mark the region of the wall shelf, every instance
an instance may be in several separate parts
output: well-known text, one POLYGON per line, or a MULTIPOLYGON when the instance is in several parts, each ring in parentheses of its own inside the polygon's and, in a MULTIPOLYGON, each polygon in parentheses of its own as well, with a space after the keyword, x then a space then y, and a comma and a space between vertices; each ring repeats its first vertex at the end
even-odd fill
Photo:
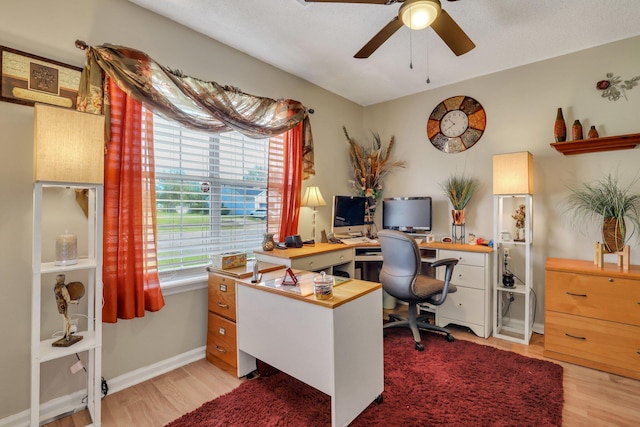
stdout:
POLYGON ((572 141, 551 143, 550 145, 558 151, 565 155, 583 154, 587 153, 618 150, 631 149, 635 148, 640 142, 640 134, 634 134, 615 136, 587 139, 572 141))

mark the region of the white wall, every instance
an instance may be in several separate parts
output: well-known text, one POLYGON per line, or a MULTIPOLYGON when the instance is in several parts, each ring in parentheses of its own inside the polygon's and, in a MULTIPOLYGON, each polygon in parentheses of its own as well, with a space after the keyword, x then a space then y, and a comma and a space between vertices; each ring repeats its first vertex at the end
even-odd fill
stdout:
MULTIPOLYGON (((564 214, 562 200, 568 193, 567 186, 598 179, 612 171, 618 171, 622 183, 629 183, 638 176, 640 153, 639 149, 564 156, 549 145, 553 141, 553 129, 557 107, 563 108, 569 136, 574 119, 580 119, 585 132, 594 124, 602 137, 640 132, 640 86, 627 92, 628 100, 608 101, 596 88, 596 82, 605 78, 608 71, 627 79, 640 75, 640 37, 631 39, 509 70, 365 108, 365 128, 375 128, 385 135, 396 135, 396 158, 408 162, 407 168, 396 171, 387 179, 385 196, 434 195, 434 233, 441 235, 450 234, 451 217, 448 204, 438 185, 450 172, 464 172, 479 179, 481 187, 470 203, 465 216, 467 233, 474 232, 479 237, 491 238, 493 233, 492 158, 494 154, 528 151, 534 155, 534 239, 533 244, 534 288, 538 296, 536 323, 543 321, 544 279, 544 266, 547 256, 593 260, 593 243, 601 240, 598 226, 577 230, 564 214), (486 130, 480 140, 470 149, 461 153, 445 154, 434 148, 426 136, 426 124, 429 116, 437 104, 446 98, 459 95, 472 96, 484 106, 487 117, 486 130)), ((638 241, 632 241, 631 263, 640 264, 640 251, 636 250, 638 241)), ((640 181, 633 186, 634 192, 640 192, 640 181)))
MULTIPOLYGON (((84 53, 74 47, 75 39, 81 39, 92 45, 107 43, 119 44, 144 51, 161 63, 196 77, 238 87, 247 92, 262 96, 296 99, 316 111, 311 120, 315 142, 317 175, 312 181, 328 195, 347 192, 346 156, 335 154, 347 149, 341 131, 342 123, 354 129, 361 127, 363 110, 360 106, 138 7, 124 0, 3 0, 0 16, 0 45, 77 66, 84 66, 84 53)), ((0 194, 4 203, 0 213, 0 270, 3 276, 0 291, 3 295, 3 308, 0 312, 0 361, 0 420, 29 409, 31 239, 33 163, 33 108, 0 101, 0 194)), ((149 313, 143 318, 104 325, 103 358, 103 374, 107 380, 203 346, 206 340, 206 289, 166 297, 166 307, 156 313, 149 313)), ((47 363, 43 369, 43 402, 76 389, 82 380, 82 372, 73 377, 67 368, 76 361, 74 356, 56 363, 47 363)), ((76 226, 84 220, 69 194, 63 191, 54 196, 53 224, 76 226)), ((44 301, 43 329, 54 332, 62 323, 52 298, 44 301)), ((325 227, 329 213, 321 208, 317 227, 325 227)), ((302 222, 310 227, 310 209, 304 208, 302 222)), ((52 295, 53 281, 50 290, 44 284, 42 296, 52 295)), ((53 236, 61 230, 51 230, 53 236)))

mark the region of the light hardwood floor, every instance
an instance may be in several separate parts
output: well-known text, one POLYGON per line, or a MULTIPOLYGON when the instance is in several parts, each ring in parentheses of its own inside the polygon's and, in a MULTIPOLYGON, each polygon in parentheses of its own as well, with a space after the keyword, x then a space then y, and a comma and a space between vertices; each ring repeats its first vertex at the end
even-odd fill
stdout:
MULTIPOLYGON (((102 426, 107 427, 160 427, 206 402, 230 391, 242 382, 212 365, 203 359, 145 382, 105 397, 102 404, 102 426)), ((563 426, 571 427, 576 426, 640 426, 640 381, 635 380, 543 357, 544 339, 542 335, 534 334, 528 346, 493 338, 486 339, 480 338, 462 328, 449 327, 456 339, 463 339, 532 357, 551 361, 564 366, 564 391, 563 426)), ((72 427, 83 426, 90 422, 87 413, 83 411, 48 424, 47 427, 72 427)), ((429 333, 423 333, 427 340, 429 333)))

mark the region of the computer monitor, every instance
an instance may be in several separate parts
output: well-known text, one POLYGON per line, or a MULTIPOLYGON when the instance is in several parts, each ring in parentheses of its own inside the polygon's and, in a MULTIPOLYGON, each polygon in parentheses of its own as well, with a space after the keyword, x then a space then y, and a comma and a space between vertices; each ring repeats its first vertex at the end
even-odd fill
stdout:
POLYGON ((383 199, 383 229, 393 229, 413 233, 430 232, 432 228, 432 198, 426 197, 405 197, 387 198, 383 199))
POLYGON ((337 195, 333 197, 332 222, 332 232, 337 235, 357 235, 364 233, 366 202, 366 198, 359 196, 341 196, 337 195))

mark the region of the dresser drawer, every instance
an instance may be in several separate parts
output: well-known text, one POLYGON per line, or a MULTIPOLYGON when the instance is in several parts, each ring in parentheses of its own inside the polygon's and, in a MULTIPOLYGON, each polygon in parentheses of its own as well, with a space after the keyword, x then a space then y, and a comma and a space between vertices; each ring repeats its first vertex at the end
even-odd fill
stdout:
POLYGON ((631 370, 640 373, 640 327, 554 312, 546 311, 545 316, 545 325, 544 344, 545 350, 567 355, 605 365, 631 370))
POLYGON ((438 316, 459 320, 480 325, 484 325, 484 314, 485 307, 484 294, 483 290, 462 287, 458 287, 456 292, 448 295, 444 303, 438 307, 438 316))
POLYGON ((458 263, 456 267, 463 265, 467 265, 484 267, 485 263, 485 254, 481 253, 461 251, 447 250, 439 250, 438 259, 451 258, 458 259, 458 263))
MULTIPOLYGON (((482 290, 485 289, 484 279, 484 267, 473 266, 457 264, 454 268, 451 282, 458 287, 468 287, 482 290)), ((446 267, 439 267, 437 270, 437 275, 438 279, 443 280, 446 271, 446 267)))
POLYGON ((213 274, 209 274, 208 307, 209 311, 213 312, 232 320, 235 321, 236 317, 236 305, 235 282, 233 278, 213 274))
POLYGON ((237 352, 236 325, 235 323, 215 314, 209 312, 208 319, 208 330, 206 351, 215 357, 234 367, 237 367, 237 360, 236 356, 237 352))
POLYGON ((545 307, 546 311, 554 311, 611 321, 640 326, 640 282, 636 280, 572 273, 552 271, 546 271, 545 307))
POLYGON ((354 252, 352 248, 348 249, 318 254, 297 258, 291 260, 291 268, 310 271, 314 271, 341 264, 347 263, 352 261, 354 257, 354 252))

